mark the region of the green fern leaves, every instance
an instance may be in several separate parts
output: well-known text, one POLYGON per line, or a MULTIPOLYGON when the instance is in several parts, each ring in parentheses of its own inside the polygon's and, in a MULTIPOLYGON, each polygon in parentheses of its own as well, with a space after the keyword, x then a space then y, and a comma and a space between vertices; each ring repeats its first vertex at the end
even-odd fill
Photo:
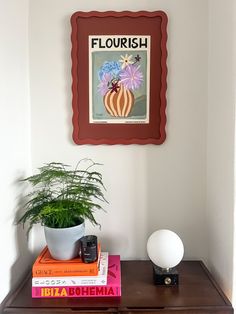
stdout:
POLYGON ((107 202, 104 196, 105 188, 102 181, 102 175, 97 171, 92 170, 100 164, 94 163, 90 158, 79 162, 73 171, 69 165, 55 162, 49 163, 39 168, 39 173, 26 178, 22 181, 30 183, 34 190, 25 196, 29 199, 25 205, 25 212, 17 223, 24 223, 29 222, 29 231, 35 223, 39 223, 54 228, 65 228, 77 225, 87 219, 97 226, 98 224, 94 217, 95 210, 102 209, 101 202, 107 202), (89 163, 86 169, 78 169, 82 161, 89 163))

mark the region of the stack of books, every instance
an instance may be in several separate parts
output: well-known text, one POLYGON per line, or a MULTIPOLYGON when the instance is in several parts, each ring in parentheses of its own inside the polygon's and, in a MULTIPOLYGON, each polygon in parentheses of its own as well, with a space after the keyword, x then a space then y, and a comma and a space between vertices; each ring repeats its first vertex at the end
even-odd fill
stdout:
POLYGON ((32 270, 32 298, 47 298, 86 297, 121 297, 121 284, 120 261, 120 255, 109 255, 108 252, 102 252, 99 246, 98 258, 96 262, 90 263, 83 263, 81 259, 77 258, 66 261, 60 261, 52 258, 47 247, 42 251, 39 255, 33 265, 32 270))

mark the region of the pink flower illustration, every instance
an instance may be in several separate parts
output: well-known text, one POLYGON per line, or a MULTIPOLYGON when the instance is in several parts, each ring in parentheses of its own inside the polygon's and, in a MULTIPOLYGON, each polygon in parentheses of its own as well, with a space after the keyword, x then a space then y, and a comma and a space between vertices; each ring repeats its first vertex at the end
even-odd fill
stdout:
POLYGON ((140 65, 130 64, 129 63, 120 73, 120 83, 122 84, 128 89, 134 90, 139 88, 141 85, 143 81, 143 75, 139 68, 140 68, 140 65))
POLYGON ((103 97, 107 92, 109 89, 109 84, 112 78, 112 75, 109 73, 105 73, 103 76, 103 77, 98 86, 98 90, 103 97))

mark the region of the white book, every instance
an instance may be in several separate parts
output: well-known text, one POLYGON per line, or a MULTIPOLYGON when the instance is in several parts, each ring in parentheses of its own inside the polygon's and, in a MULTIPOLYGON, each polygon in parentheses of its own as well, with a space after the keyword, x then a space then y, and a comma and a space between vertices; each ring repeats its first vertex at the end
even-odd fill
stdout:
POLYGON ((91 286, 89 285, 96 286, 105 285, 107 284, 108 262, 108 252, 101 252, 99 267, 99 271, 97 276, 74 276, 52 277, 33 277, 32 280, 32 287, 63 286, 91 286))

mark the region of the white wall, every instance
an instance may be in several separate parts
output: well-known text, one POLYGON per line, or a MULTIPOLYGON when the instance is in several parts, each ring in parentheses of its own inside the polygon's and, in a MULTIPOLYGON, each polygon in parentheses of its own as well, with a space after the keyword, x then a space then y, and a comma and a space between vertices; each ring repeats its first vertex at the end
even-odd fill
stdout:
MULTIPOLYGON (((88 157, 104 164, 103 170, 104 180, 108 190, 107 197, 110 202, 106 213, 100 213, 96 216, 102 225, 102 231, 87 224, 87 232, 95 233, 101 238, 103 247, 111 253, 119 253, 123 259, 134 258, 146 258, 146 242, 149 235, 155 230, 161 228, 169 228, 180 234, 185 246, 185 258, 207 259, 207 245, 205 215, 206 167, 206 123, 207 101, 207 51, 208 8, 206 0, 179 0, 121 1, 63 0, 43 0, 39 1, 30 1, 29 39, 30 47, 30 69, 32 117, 32 152, 33 168, 35 169, 43 163, 51 161, 61 161, 75 165, 80 158, 88 157), (151 145, 145 146, 124 146, 120 145, 110 146, 103 145, 95 146, 86 145, 77 146, 72 142, 71 101, 70 17, 75 11, 142 10, 164 10, 169 17, 168 32, 168 49, 167 138, 166 142, 160 146, 151 145)), ((45 244, 41 227, 35 233, 34 247, 37 252, 45 244)))
POLYGON ((31 258, 28 247, 25 234, 20 227, 14 226, 14 221, 20 206, 20 195, 21 189, 17 186, 16 182, 21 176, 26 174, 29 170, 30 164, 30 146, 29 117, 29 88, 28 65, 28 0, 5 0, 0 2, 0 93, 0 130, 1 158, 0 171, 1 175, 0 186, 1 196, 0 219, 0 250, 1 254, 0 265, 0 276, 1 280, 0 297, 0 303, 10 289, 18 282, 26 270, 31 258))
POLYGON ((233 275, 233 250, 234 212, 234 152, 235 104, 235 85, 236 81, 235 72, 235 63, 236 57, 235 50, 236 4, 234 0, 227 1, 227 3, 219 0, 209 0, 209 55, 208 102, 207 154, 207 228, 208 232, 207 236, 209 243, 209 266, 216 278, 230 298, 232 297, 233 275))

